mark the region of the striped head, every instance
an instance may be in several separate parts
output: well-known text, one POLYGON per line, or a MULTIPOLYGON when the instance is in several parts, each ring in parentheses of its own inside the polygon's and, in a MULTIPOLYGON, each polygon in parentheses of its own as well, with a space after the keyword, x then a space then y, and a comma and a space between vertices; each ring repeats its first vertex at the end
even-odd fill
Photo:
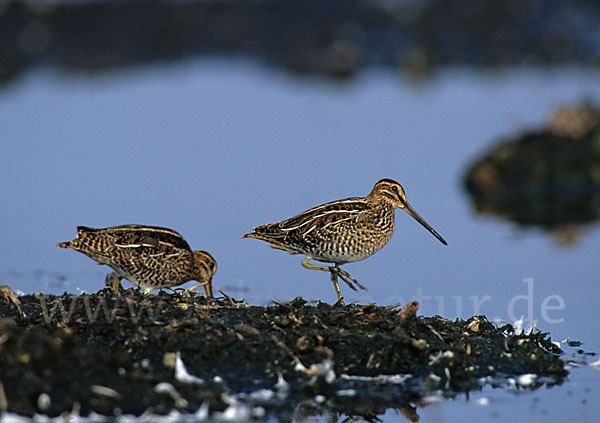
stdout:
POLYGON ((405 208, 406 202, 405 194, 402 186, 398 183, 390 179, 382 179, 376 183, 371 192, 367 197, 368 200, 377 200, 385 202, 395 208, 405 208))
POLYGON ((212 288, 212 279, 217 270, 217 264, 215 259, 206 251, 200 251, 193 251, 194 271, 194 275, 192 279, 197 281, 203 284, 207 295, 207 296, 213 297, 212 288))
POLYGON ((395 208, 399 208, 405 211, 438 239, 442 243, 447 246, 447 243, 443 237, 436 232, 412 207, 407 201, 404 190, 400 184, 390 179, 382 179, 376 183, 370 194, 366 197, 368 201, 381 201, 395 208))

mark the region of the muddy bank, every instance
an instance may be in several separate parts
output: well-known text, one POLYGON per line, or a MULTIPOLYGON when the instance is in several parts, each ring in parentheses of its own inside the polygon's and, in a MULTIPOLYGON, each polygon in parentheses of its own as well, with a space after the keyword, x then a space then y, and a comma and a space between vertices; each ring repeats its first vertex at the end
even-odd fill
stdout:
POLYGON ((600 219, 600 105, 585 102, 581 104, 558 108, 545 126, 518 133, 514 136, 501 140, 470 165, 465 174, 464 185, 477 212, 481 214, 495 215, 513 222, 522 227, 535 227, 552 232, 560 243, 569 244, 576 240, 581 229, 600 219))
POLYGON ((557 355, 560 351, 543 332, 518 336, 510 325, 498 328, 481 316, 453 322, 439 317, 416 317, 418 304, 412 303, 402 308, 390 306, 309 304, 303 299, 267 306, 251 306, 227 297, 214 299, 166 293, 146 296, 131 289, 119 296, 104 288, 96 294, 76 296, 66 294, 62 296, 28 295, 11 298, 6 289, 0 300, 0 405, 3 410, 29 416, 35 413, 56 415, 75 409, 85 416, 93 411, 106 415, 154 413, 167 413, 173 409, 207 416, 243 405, 250 416, 274 415, 285 420, 301 412, 311 414, 329 411, 351 415, 374 416, 391 407, 399 409, 412 420, 419 418, 412 406, 431 393, 447 396, 479 388, 486 383, 500 383, 508 377, 531 374, 524 385, 530 388, 561 382, 567 373, 557 355))
POLYGON ((418 77, 444 65, 489 66, 576 64, 595 66, 599 62, 597 23, 600 18, 600 4, 586 0, 573 0, 568 2, 523 0, 516 2, 445 1, 441 0, 388 2, 291 0, 247 1, 234 0, 208 1, 26 1, 12 0, 0 5, 0 83, 12 81, 29 69, 39 66, 55 66, 60 69, 94 72, 199 57, 230 57, 249 58, 279 69, 346 78, 368 67, 401 68, 418 77))

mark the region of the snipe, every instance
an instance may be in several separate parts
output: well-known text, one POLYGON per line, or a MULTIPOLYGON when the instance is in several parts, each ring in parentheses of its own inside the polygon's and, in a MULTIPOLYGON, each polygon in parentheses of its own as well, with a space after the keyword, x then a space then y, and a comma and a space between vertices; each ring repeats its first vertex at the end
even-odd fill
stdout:
POLYGON ((302 254, 307 257, 301 262, 305 268, 318 270, 329 271, 339 302, 343 304, 343 300, 337 279, 338 275, 353 290, 365 288, 338 266, 343 264, 363 260, 384 247, 391 238, 395 229, 395 209, 399 208, 404 210, 435 236, 443 245, 448 244, 408 203, 401 185, 390 179, 382 179, 376 183, 371 192, 365 197, 355 197, 334 201, 315 207, 287 220, 255 227, 251 233, 242 236, 242 238, 254 238, 266 241, 274 248, 283 250, 293 254, 302 254), (333 264, 333 266, 321 266, 310 263, 310 259, 333 264))
POLYGON ((154 289, 176 286, 192 280, 198 281, 203 286, 207 296, 212 296, 212 279, 217 269, 216 260, 206 251, 193 251, 185 239, 177 232, 167 228, 138 225, 123 225, 98 229, 81 226, 77 226, 77 238, 72 241, 57 244, 56 247, 71 249, 81 252, 99 263, 109 265, 115 271, 107 276, 107 282, 112 282, 113 290, 117 290, 121 278, 127 279, 147 293, 154 289))

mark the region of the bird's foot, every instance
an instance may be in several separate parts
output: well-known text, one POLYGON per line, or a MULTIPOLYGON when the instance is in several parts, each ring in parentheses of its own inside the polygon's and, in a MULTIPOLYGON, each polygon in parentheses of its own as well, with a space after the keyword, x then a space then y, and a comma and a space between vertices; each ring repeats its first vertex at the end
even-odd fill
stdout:
POLYGON ((356 291, 359 289, 367 289, 362 285, 347 272, 343 270, 337 266, 333 266, 329 268, 330 272, 335 273, 352 289, 356 291))
POLYGON ((120 282, 122 278, 115 272, 111 272, 113 273, 108 274, 105 279, 105 285, 111 287, 112 290, 115 295, 119 295, 121 293, 122 289, 120 282))
POLYGON ((366 289, 358 281, 351 276, 345 271, 340 268, 338 264, 334 266, 322 266, 313 264, 309 262, 310 258, 306 257, 302 262, 302 266, 308 269, 316 270, 329 271, 331 275, 331 279, 337 294, 338 299, 338 303, 344 304, 343 298, 341 295, 341 293, 337 279, 338 275, 352 290, 356 291, 359 289, 366 289))

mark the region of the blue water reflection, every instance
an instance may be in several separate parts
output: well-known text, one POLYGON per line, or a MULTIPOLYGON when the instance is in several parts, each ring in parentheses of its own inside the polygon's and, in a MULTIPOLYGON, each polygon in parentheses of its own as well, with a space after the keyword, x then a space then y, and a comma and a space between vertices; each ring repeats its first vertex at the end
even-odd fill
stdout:
POLYGON ((582 96, 600 96, 599 75, 570 68, 550 72, 530 69, 488 75, 451 69, 420 85, 388 72, 371 71, 351 83, 337 85, 321 79, 298 79, 241 62, 194 61, 186 63, 89 77, 38 70, 0 93, 0 116, 4 149, 1 172, 4 201, 0 216, 5 241, 0 245, 2 281, 26 292, 96 291, 109 268, 97 267, 83 255, 54 248, 55 243, 73 238, 76 225, 107 226, 131 222, 168 226, 180 231, 195 249, 208 249, 220 263, 214 287, 259 304, 301 296, 333 302, 336 296, 327 275, 302 269, 299 258, 272 250, 262 243, 238 238, 256 225, 286 218, 315 205, 338 198, 367 194, 378 179, 389 176, 403 184, 410 202, 450 243, 445 248, 402 211, 397 211, 397 232, 388 246, 368 260, 345 266, 369 290, 355 293, 342 286, 347 301, 394 303, 420 297, 423 314, 439 313, 447 317, 468 316, 477 311, 506 320, 531 313, 540 326, 559 337, 596 338, 596 329, 579 324, 594 307, 593 299, 598 293, 596 251, 600 236, 596 227, 585 231, 574 248, 559 248, 546 233, 520 232, 507 223, 475 217, 459 183, 466 164, 499 137, 543 123, 557 105, 579 101, 582 96))
MULTIPOLYGON (((600 232, 596 226, 585 229, 575 247, 561 248, 547 234, 533 230, 523 232, 502 221, 475 217, 460 183, 466 164, 498 138, 543 123, 557 105, 576 102, 584 96, 600 96, 600 75, 571 68, 552 71, 525 69, 496 74, 481 74, 458 69, 446 71, 420 85, 388 72, 370 71, 351 83, 337 85, 321 79, 298 79, 241 62, 196 61, 89 77, 39 70, 0 92, 0 125, 3 141, 0 222, 2 232, 0 281, 24 292, 97 291, 109 270, 80 254, 55 248, 54 243, 74 238, 76 225, 107 226, 132 222, 165 226, 179 230, 195 249, 208 249, 220 263, 214 288, 259 304, 302 296, 313 300, 336 301, 328 275, 300 267, 300 258, 267 248, 264 243, 238 238, 256 225, 286 218, 317 204, 343 197, 367 194, 378 179, 388 177, 403 183, 409 201, 450 243, 446 248, 403 212, 397 210, 397 231, 389 245, 371 258, 345 267, 369 290, 355 293, 342 286, 346 300, 384 304, 403 303, 415 297, 422 302, 421 313, 463 318, 477 312, 508 321, 523 315, 534 319, 557 340, 569 337, 584 340, 589 350, 600 345, 597 328, 589 319, 599 294, 597 254, 600 232)), ((441 414, 460 413, 463 407, 447 406, 441 414)), ((434 406, 426 414, 437 415, 434 406)), ((487 409, 475 415, 488 416, 487 409)))

